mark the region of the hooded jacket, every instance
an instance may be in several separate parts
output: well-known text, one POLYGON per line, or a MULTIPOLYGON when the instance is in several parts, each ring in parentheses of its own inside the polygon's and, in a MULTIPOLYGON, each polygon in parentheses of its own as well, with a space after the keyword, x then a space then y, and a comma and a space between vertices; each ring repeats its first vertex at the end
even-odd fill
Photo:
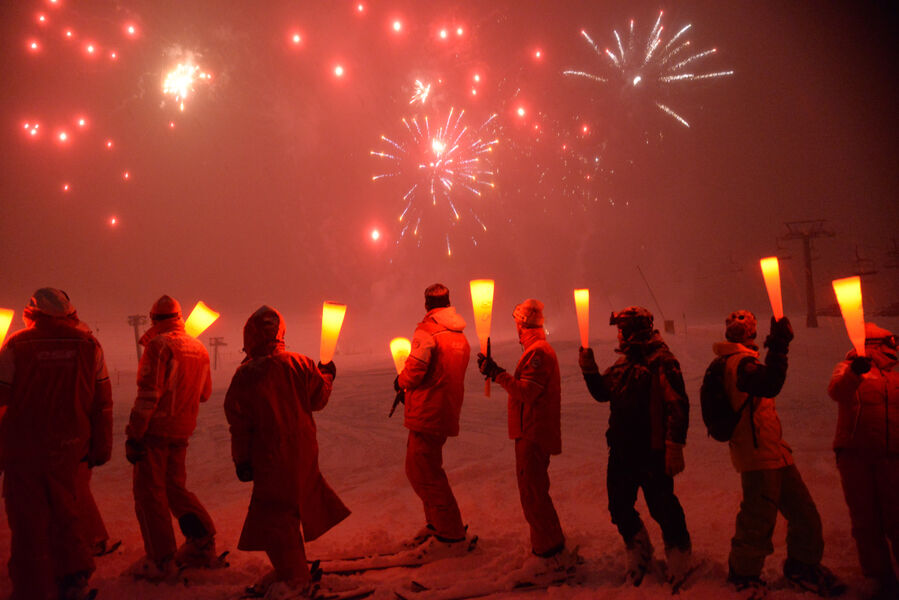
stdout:
POLYGON ((138 391, 126 430, 127 437, 138 440, 147 436, 180 440, 186 440, 191 436, 195 428, 200 403, 208 400, 211 394, 211 378, 208 352, 201 342, 185 333, 183 322, 179 317, 157 321, 142 337, 140 343, 146 347, 140 359, 137 381, 138 391))
POLYGON ((644 454, 652 450, 664 450, 666 441, 685 445, 689 418, 689 402, 679 364, 655 329, 646 341, 623 342, 617 352, 621 354, 620 358, 602 374, 591 372, 582 373, 589 391, 597 402, 610 402, 609 426, 606 435, 610 449, 644 454))
POLYGON ((232 437, 231 449, 234 464, 251 464, 253 475, 253 488, 250 505, 238 547, 244 550, 264 550, 275 544, 288 524, 285 520, 299 517, 306 541, 316 539, 351 513, 327 484, 319 471, 316 426, 312 413, 326 407, 331 393, 333 376, 319 371, 311 358, 286 351, 284 341, 284 321, 276 310, 264 305, 248 319, 244 329, 244 348, 248 355, 235 374, 225 397, 224 406, 232 437))
POLYGON ((560 406, 561 402, 560 370, 556 354, 546 339, 545 331, 541 328, 523 328, 521 342, 524 350, 513 375, 503 371, 495 379, 508 393, 508 423, 510 439, 524 438, 536 443, 548 454, 561 454, 560 406))
POLYGON ((729 442, 732 463, 738 472, 775 469, 794 464, 790 446, 783 440, 781 423, 777 414, 774 397, 780 392, 786 377, 787 358, 785 353, 769 350, 764 365, 758 359, 759 353, 756 347, 728 341, 713 344, 715 355, 727 357, 725 372, 725 388, 734 410, 743 409, 738 423, 729 442))
POLYGON ((431 309, 417 326, 413 337, 411 351, 398 378, 399 386, 405 390, 404 425, 411 431, 456 437, 459 433, 459 421, 464 394, 464 378, 470 355, 470 345, 462 332, 466 324, 463 318, 457 314, 453 306, 431 309))
POLYGON ((112 445, 112 408, 111 387, 101 346, 86 325, 82 323, 62 292, 46 288, 37 292, 55 292, 50 305, 37 293, 25 311, 26 328, 10 336, 0 350, 0 405, 7 405, 7 411, 0 425, 0 453, 6 466, 45 468, 57 464, 71 464, 85 459, 91 466, 109 461, 112 445))
POLYGON ((838 403, 838 420, 833 446, 835 450, 846 449, 858 450, 877 456, 888 454, 894 456, 899 455, 899 375, 891 369, 882 369, 875 361, 869 372, 859 376, 850 369, 851 360, 857 356, 856 351, 851 350, 845 360, 836 365, 828 387, 829 396, 838 403))

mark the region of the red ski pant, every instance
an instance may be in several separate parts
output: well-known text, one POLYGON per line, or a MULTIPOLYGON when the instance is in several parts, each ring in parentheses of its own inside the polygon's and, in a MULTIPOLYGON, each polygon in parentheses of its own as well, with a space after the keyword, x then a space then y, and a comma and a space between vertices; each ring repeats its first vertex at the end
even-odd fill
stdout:
POLYGON ((108 539, 108 533, 90 488, 90 483, 92 472, 83 461, 80 465, 77 481, 80 504, 78 509, 84 521, 85 531, 85 538, 91 550, 108 539))
POLYGON ((423 503, 426 521, 435 529, 438 536, 453 539, 465 538, 465 530, 457 503, 449 484, 446 474, 442 466, 442 448, 446 441, 446 436, 410 431, 408 439, 405 466, 407 477, 415 492, 423 503))
POLYGON ((862 570, 865 576, 876 578, 889 578, 892 572, 892 563, 888 541, 892 546, 893 556, 899 559, 899 456, 887 456, 871 457, 849 449, 838 450, 836 460, 852 525, 852 534, 855 540, 862 570))
POLYGON ((778 511, 787 519, 787 557, 808 565, 817 565, 821 561, 824 547, 821 519, 814 503, 795 465, 780 468, 741 472, 743 498, 736 521, 736 532, 732 539, 729 564, 734 573, 741 576, 760 576, 766 555, 773 553, 772 539, 778 511))
POLYGON ((201 523, 206 535, 214 535, 215 529, 212 520, 195 495, 186 489, 186 475, 185 462, 188 440, 171 440, 156 438, 144 438, 147 456, 135 464, 133 474, 133 490, 136 514, 140 527, 147 556, 158 562, 173 556, 176 550, 176 546, 171 516, 180 520, 187 515, 193 515, 201 523))
POLYGON ((56 464, 51 467, 31 465, 6 466, 3 484, 3 492, 11 535, 11 549, 8 567, 13 589, 11 600, 41 600, 58 597, 57 580, 66 575, 82 572, 94 572, 94 562, 84 536, 85 527, 80 518, 77 480, 79 468, 86 467, 84 463, 70 461, 65 464, 56 464))
POLYGON ((550 483, 548 472, 550 457, 537 443, 519 437, 515 442, 516 472, 521 503, 525 518, 530 527, 530 536, 533 553, 539 556, 548 556, 563 548, 565 540, 558 517, 549 493, 550 483))

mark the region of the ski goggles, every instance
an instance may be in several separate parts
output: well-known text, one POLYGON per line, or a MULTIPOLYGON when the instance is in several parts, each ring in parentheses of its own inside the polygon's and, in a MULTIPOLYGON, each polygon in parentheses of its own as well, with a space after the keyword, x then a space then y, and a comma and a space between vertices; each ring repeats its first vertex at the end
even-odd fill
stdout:
POLYGON ((897 348, 897 335, 891 335, 883 337, 875 338, 869 338, 865 340, 865 345, 884 345, 894 350, 898 349, 897 348))

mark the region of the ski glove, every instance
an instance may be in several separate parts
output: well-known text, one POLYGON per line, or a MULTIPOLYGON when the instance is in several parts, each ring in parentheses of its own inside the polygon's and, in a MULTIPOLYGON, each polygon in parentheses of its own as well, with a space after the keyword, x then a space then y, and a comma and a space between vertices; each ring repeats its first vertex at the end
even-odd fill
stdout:
POLYGON ((126 454, 126 458, 130 464, 134 465, 138 462, 147 457, 147 450, 144 444, 137 440, 128 438, 125 445, 126 454))
POLYGON ((669 476, 673 477, 682 472, 685 468, 685 462, 683 452, 683 445, 670 441, 666 441, 665 460, 665 471, 669 476))
POLYGON ((327 363, 323 363, 319 362, 317 366, 320 372, 330 374, 332 378, 336 378, 336 366, 332 360, 327 363))
POLYGON ((492 358, 480 353, 477 356, 478 367, 481 373, 493 381, 496 381, 496 377, 501 373, 505 373, 505 369, 498 366, 492 358))
POLYGON ((253 469, 251 463, 241 463, 239 464, 235 464, 235 468, 237 477, 241 482, 249 482, 253 480, 253 469))
POLYGON ((850 370, 857 375, 861 376, 870 371, 872 364, 872 358, 865 356, 855 356, 850 363, 850 370))
POLYGON ((595 359, 593 349, 589 347, 585 348, 583 347, 579 347, 578 363, 583 373, 598 373, 599 369, 595 359))
POLYGON ((781 353, 786 354, 788 350, 789 343, 793 340, 794 336, 792 327, 788 318, 785 316, 779 320, 775 320, 772 316, 770 333, 764 342, 764 346, 781 353))

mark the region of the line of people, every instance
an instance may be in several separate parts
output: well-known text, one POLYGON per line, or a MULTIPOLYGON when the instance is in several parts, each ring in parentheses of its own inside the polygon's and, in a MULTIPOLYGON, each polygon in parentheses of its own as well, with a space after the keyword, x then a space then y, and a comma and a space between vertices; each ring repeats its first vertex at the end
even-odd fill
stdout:
MULTIPOLYGON (((9 569, 14 598, 81 600, 89 596, 95 545, 109 538, 90 512, 89 471, 110 460, 112 443, 111 389, 101 348, 63 291, 42 287, 25 308, 25 329, 11 336, 0 350, 0 406, 7 409, 0 428, 0 464, 4 469, 4 495, 12 536, 9 569)), ((273 570, 250 588, 261 597, 301 597, 312 588, 304 547, 350 514, 319 471, 314 412, 326 407, 337 371, 333 362, 322 364, 285 349, 283 319, 275 309, 263 305, 243 327, 245 357, 224 397, 237 479, 253 484, 248 512, 238 544, 240 550, 267 552, 273 570)), ((610 404, 607 482, 610 515, 626 546, 627 581, 639 586, 652 561, 653 547, 635 505, 639 488, 662 531, 669 579, 676 586, 695 569, 684 512, 674 492, 674 477, 683 471, 689 404, 679 365, 643 307, 630 307, 613 314, 609 324, 618 326, 618 360, 601 373, 591 348, 579 349, 579 364, 591 397, 610 404)), ((747 311, 736 311, 726 319, 725 341, 714 346, 715 355, 726 357, 725 386, 738 420, 729 444, 732 461, 741 474, 743 497, 729 556, 729 583, 746 597, 760 598, 766 590, 760 574, 765 557, 773 552, 772 537, 778 511, 788 520, 786 578, 823 596, 841 593, 845 586, 820 563, 823 552, 821 520, 784 441, 774 401, 786 378, 788 346, 794 335, 787 318, 772 322, 764 363, 759 360, 756 317, 747 311)), ((213 521, 196 496, 186 489, 185 455, 200 404, 212 394, 208 354, 202 344, 185 334, 178 301, 164 295, 151 308, 152 326, 143 337, 137 396, 127 427, 126 456, 133 465, 133 500, 147 555, 130 569, 132 575, 158 581, 185 567, 219 567, 213 521), (176 519, 186 542, 177 547, 171 517, 176 519)), ((868 323, 865 357, 850 353, 833 374, 828 392, 840 404, 837 436, 834 445, 862 568, 884 598, 895 597, 897 586, 887 541, 899 549, 899 518, 895 509, 899 484, 899 376, 891 372, 897 361, 895 335, 868 323)), ((404 399, 404 424, 409 429, 405 472, 424 509, 424 525, 409 543, 427 546, 436 557, 467 552, 471 541, 442 464, 446 439, 457 436, 470 348, 464 334, 465 322, 451 304, 447 287, 436 283, 425 290, 425 316, 416 328, 410 355, 393 385, 404 399)), ((522 509, 530 530, 532 555, 522 568, 529 576, 567 572, 579 561, 568 548, 549 490, 549 458, 561 452, 561 389, 558 358, 546 338, 542 302, 529 298, 512 312, 524 353, 511 374, 489 357, 478 353, 478 370, 508 392, 508 421, 522 509)))

